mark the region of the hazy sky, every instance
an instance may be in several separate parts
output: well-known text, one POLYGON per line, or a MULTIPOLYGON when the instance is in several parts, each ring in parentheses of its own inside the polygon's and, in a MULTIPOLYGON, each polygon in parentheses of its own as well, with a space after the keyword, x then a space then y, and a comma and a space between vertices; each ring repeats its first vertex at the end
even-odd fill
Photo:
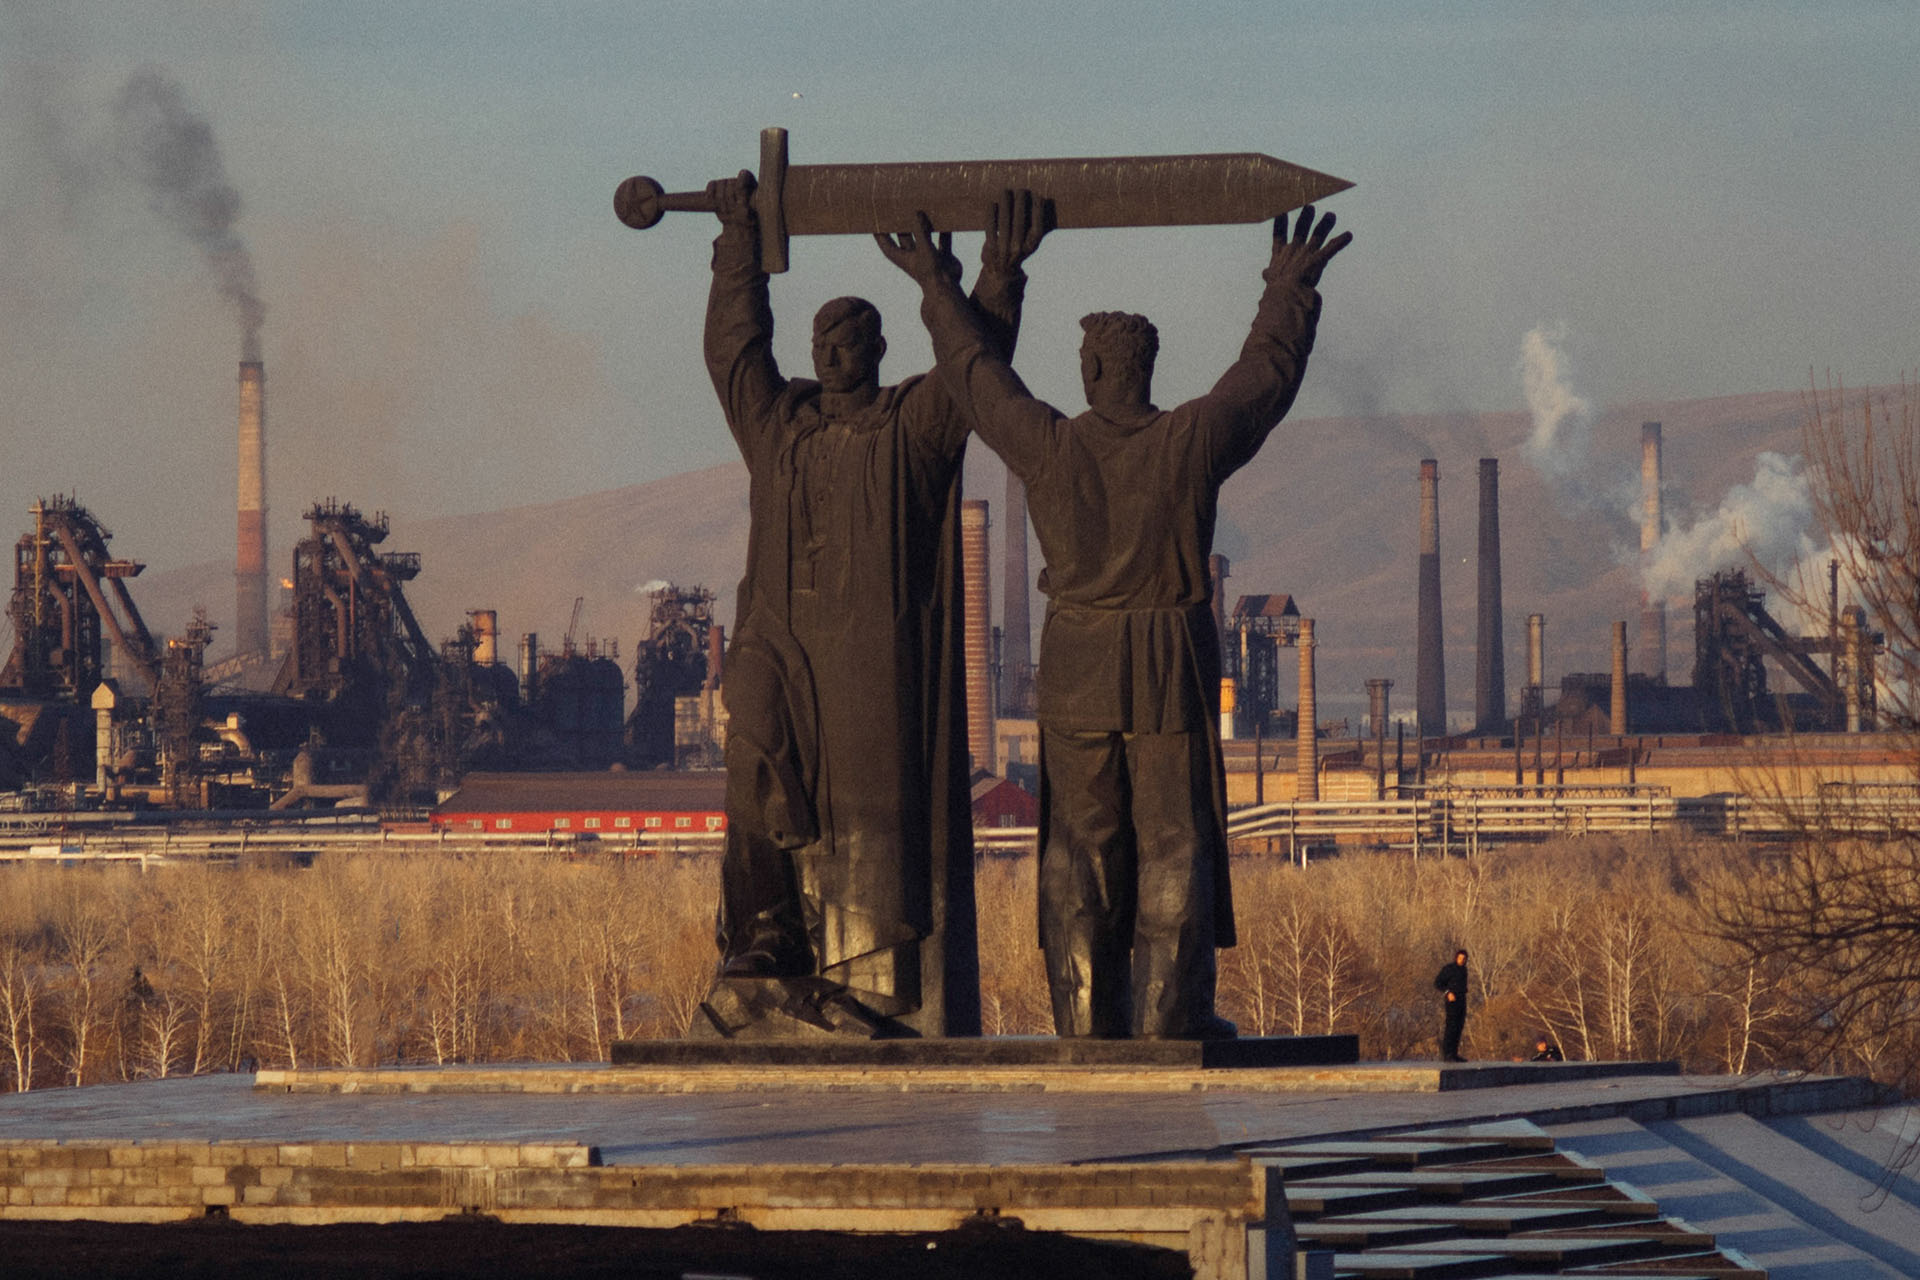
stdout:
MULTIPOLYGON (((1918 365, 1920 13, 1911 3, 1299 4, 637 0, 591 3, 0 0, 0 540, 12 541, 36 495, 75 492, 116 534, 115 550, 163 568, 232 555, 236 264, 247 267, 264 315, 275 563, 309 501, 329 495, 420 517, 562 498, 706 466, 733 456, 698 355, 711 218, 681 214, 638 234, 613 219, 613 187, 636 171, 683 190, 756 163, 760 127, 789 127, 794 163, 1255 150, 1331 172, 1358 184, 1329 203, 1358 240, 1328 273, 1320 346, 1296 415, 1524 408, 1518 361, 1527 331, 1557 327, 1573 385, 1594 404, 1794 388, 1827 369, 1855 384, 1890 381, 1918 365), (239 203, 177 190, 182 165, 239 203), (176 125, 177 151, 154 150, 152 111, 176 125)), ((1163 329, 1162 403, 1202 391, 1236 350, 1257 292, 1265 232, 1246 227, 1058 234, 1037 257, 1019 363, 1039 392, 1076 408, 1077 316, 1094 308, 1145 310, 1163 329)), ((783 365, 805 372, 808 317, 828 296, 863 292, 889 316, 891 377, 925 366, 912 289, 865 240, 796 241, 793 272, 774 283, 783 365)))

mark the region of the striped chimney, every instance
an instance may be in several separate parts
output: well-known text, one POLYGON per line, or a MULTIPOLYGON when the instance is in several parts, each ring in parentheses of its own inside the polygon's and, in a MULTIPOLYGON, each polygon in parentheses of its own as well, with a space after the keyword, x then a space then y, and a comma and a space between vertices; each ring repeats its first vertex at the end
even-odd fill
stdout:
POLYGON ((236 598, 236 654, 242 657, 266 657, 269 651, 266 480, 266 435, 263 363, 249 359, 239 364, 236 598))
POLYGON ((1297 798, 1301 801, 1315 801, 1319 800, 1316 735, 1317 711, 1314 624, 1312 619, 1302 618, 1297 643, 1299 657, 1296 771, 1297 775, 1297 798))
POLYGON ((1007 479, 1004 523, 1003 632, 1001 711, 1007 716, 1021 717, 1033 714, 1033 679, 1029 595, 1032 583, 1028 555, 1028 521, 1024 483, 1010 471, 1007 479))
POLYGON ((1616 737, 1625 735, 1628 730, 1628 659, 1627 626, 1626 621, 1617 621, 1613 624, 1612 643, 1612 660, 1609 733, 1616 737))
POLYGON ((1642 673, 1664 683, 1666 672, 1666 620, 1665 601, 1652 596, 1644 584, 1644 576, 1653 559, 1664 528, 1661 488, 1663 477, 1662 446, 1662 423, 1655 421, 1643 422, 1641 444, 1642 514, 1640 544, 1643 577, 1638 652, 1642 673))
POLYGON ((995 719, 992 671, 992 642, 990 608, 988 502, 966 498, 961 505, 961 540, 963 583, 964 652, 968 742, 974 769, 997 773, 994 737, 995 719))

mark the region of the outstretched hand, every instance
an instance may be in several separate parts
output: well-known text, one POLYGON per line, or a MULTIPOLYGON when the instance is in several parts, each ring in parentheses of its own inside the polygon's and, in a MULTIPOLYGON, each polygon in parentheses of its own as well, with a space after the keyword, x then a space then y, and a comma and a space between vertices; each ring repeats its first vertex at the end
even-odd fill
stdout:
POLYGON ((1352 234, 1348 231, 1329 241, 1336 219, 1333 213, 1326 213, 1315 225, 1313 205, 1306 205, 1299 211, 1292 238, 1288 240, 1285 214, 1277 217, 1274 224, 1272 257, 1269 270, 1279 276, 1291 275, 1304 286, 1316 286, 1327 263, 1351 242, 1352 234))
POLYGON ((743 168, 735 178, 714 180, 707 185, 706 191, 718 220, 725 226, 752 226, 756 218, 752 203, 752 197, 757 185, 754 175, 743 168))
POLYGON ((982 270, 1011 275, 1036 251, 1041 241, 1053 226, 1054 208, 1051 201, 1025 188, 1003 192, 990 211, 981 258, 982 270))
POLYGON ((924 287, 942 280, 957 281, 962 273, 960 263, 951 250, 952 232, 934 233, 925 212, 916 212, 917 231, 894 234, 876 233, 875 240, 885 257, 924 287))

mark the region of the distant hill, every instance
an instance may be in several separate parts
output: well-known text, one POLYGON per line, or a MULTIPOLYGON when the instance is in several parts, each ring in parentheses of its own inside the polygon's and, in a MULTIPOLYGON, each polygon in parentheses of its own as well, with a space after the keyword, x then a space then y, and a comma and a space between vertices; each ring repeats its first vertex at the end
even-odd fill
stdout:
MULTIPOLYGON (((1797 455, 1805 401, 1797 392, 1607 407, 1593 421, 1590 460, 1571 486, 1553 487, 1526 463, 1520 447, 1532 426, 1525 413, 1306 419, 1282 424, 1258 458, 1226 486, 1217 549, 1232 558, 1227 604, 1242 594, 1287 591, 1316 622, 1322 717, 1363 716, 1367 677, 1391 677, 1395 711, 1412 710, 1419 460, 1439 460, 1448 688, 1455 718, 1466 717, 1473 704, 1478 459, 1500 457, 1506 666, 1510 687, 1524 678, 1525 617, 1546 614, 1549 681, 1570 670, 1605 670, 1608 626, 1638 613, 1636 501, 1641 421, 1663 422, 1669 523, 1682 527, 1752 476, 1761 451, 1797 455)), ((396 517, 387 549, 419 552, 424 569, 407 594, 430 637, 446 638, 474 607, 498 610, 504 657, 527 630, 557 646, 577 597, 585 598, 580 638, 617 639, 624 665, 644 633, 649 602, 640 588, 653 581, 706 586, 719 596, 719 616, 728 623, 746 546, 747 493, 745 469, 733 463, 550 504, 421 521, 396 517)), ((159 630, 178 630, 197 600, 220 623, 229 623, 233 606, 231 566, 223 563, 148 574, 133 584, 136 601, 159 630)), ((1691 603, 1669 611, 1669 678, 1685 683, 1691 668, 1691 603)), ((998 506, 1003 493, 992 463, 971 491, 998 506)))

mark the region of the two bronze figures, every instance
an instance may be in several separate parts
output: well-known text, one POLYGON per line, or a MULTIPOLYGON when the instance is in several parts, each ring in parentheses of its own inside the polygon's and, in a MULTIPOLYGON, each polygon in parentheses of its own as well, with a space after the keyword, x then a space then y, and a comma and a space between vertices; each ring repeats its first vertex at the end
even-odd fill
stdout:
POLYGON ((1037 583, 1048 599, 1038 686, 1041 751, 1040 935, 1059 1035, 1209 1039, 1235 1033, 1214 1011, 1215 948, 1234 942, 1217 707, 1221 665, 1207 569, 1220 484, 1254 456, 1294 399, 1313 343, 1322 269, 1350 240, 1306 205, 1289 235, 1285 211, 1348 185, 1262 156, 1210 156, 929 166, 785 166, 784 133, 768 131, 761 170, 674 197, 644 178, 623 183, 616 205, 629 225, 650 226, 665 209, 711 209, 719 219, 705 337, 707 367, 750 474, 750 545, 727 666, 727 833, 719 927, 722 967, 692 1035, 972 1035, 980 1032, 959 601, 958 487, 967 437, 978 434, 1025 484, 1046 567, 1037 583), (1163 411, 1149 397, 1158 335, 1143 317, 1104 312, 1085 318, 1081 370, 1089 408, 1071 418, 1032 396, 1012 368, 1028 260, 1051 226, 1163 225, 1246 220, 1276 214, 1264 292, 1240 355, 1207 394, 1163 411), (773 361, 768 269, 784 269, 787 234, 872 229, 885 256, 918 283, 937 368, 889 387, 878 380, 885 343, 876 309, 860 298, 837 298, 815 316, 812 379, 787 379, 773 361), (950 232, 982 225, 986 232, 975 289, 964 296, 950 232))

